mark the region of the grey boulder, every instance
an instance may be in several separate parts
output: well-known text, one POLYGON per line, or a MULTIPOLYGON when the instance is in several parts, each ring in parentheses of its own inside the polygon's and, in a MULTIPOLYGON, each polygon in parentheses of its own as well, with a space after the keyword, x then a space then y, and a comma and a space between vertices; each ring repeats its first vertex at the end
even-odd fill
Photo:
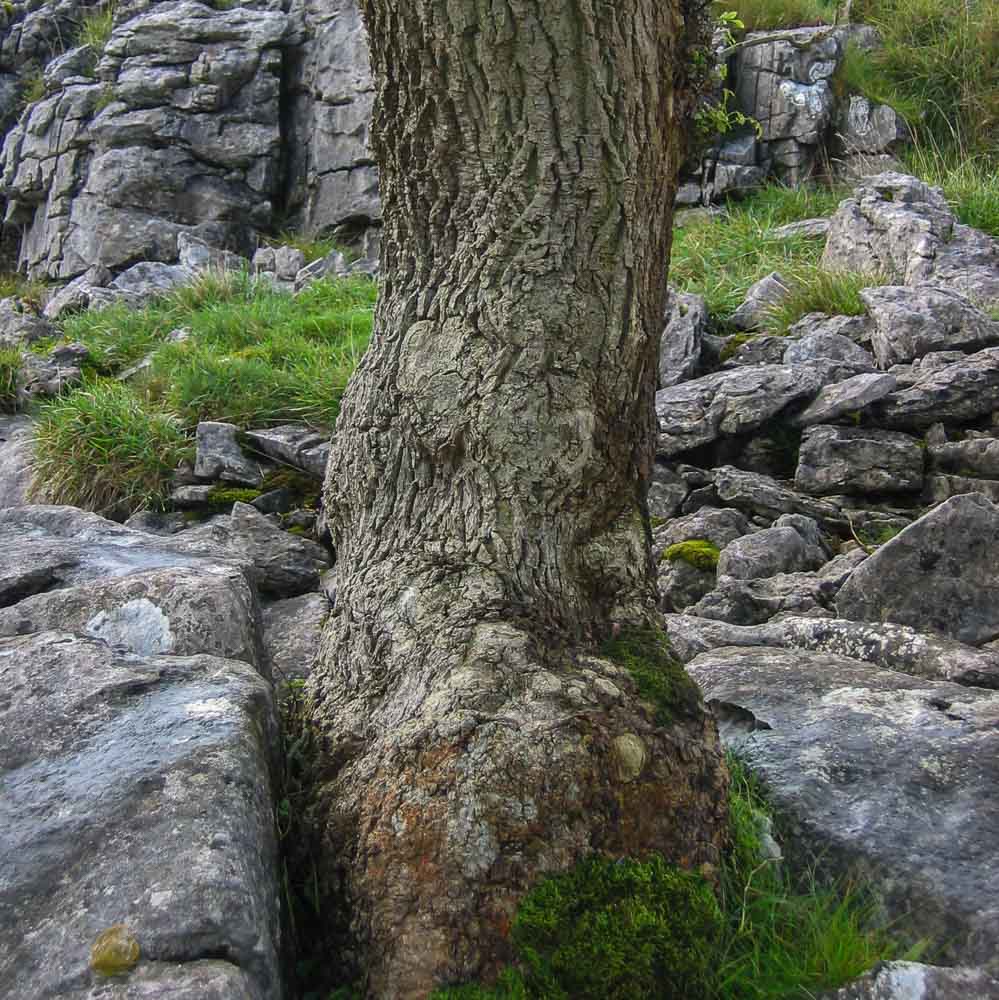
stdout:
POLYGON ((906 434, 865 428, 849 428, 818 424, 807 429, 802 439, 795 479, 796 489, 812 495, 828 495, 844 493, 893 493, 916 492, 922 489, 924 457, 920 442, 906 434))
POLYGON ((219 480, 251 486, 259 486, 263 481, 265 468, 259 460, 245 454, 239 443, 240 430, 234 425, 221 422, 203 421, 198 424, 196 434, 196 450, 195 475, 200 479, 219 480))
POLYGON ((888 373, 857 374, 842 381, 823 387, 813 401, 790 421, 797 427, 804 427, 831 422, 845 416, 859 415, 872 404, 886 397, 896 389, 897 380, 895 375, 888 373))
POLYGON ((818 1000, 999 1000, 999 982, 980 969, 961 967, 956 968, 932 966, 906 961, 882 963, 865 976, 836 991, 822 994, 818 1000))
MULTIPOLYGON (((999 689, 999 652, 970 646, 948 638, 921 633, 910 627, 888 623, 877 624, 854 622, 832 617, 802 617, 786 616, 758 625, 746 626, 685 615, 666 615, 666 625, 672 648, 683 662, 688 662, 701 653, 723 646, 789 648, 845 656, 879 670, 888 669, 931 680, 944 680, 963 685, 999 689)), ((866 557, 859 549, 850 560, 854 569, 866 557)))
POLYGON ((728 320, 731 325, 743 330, 751 330, 759 328, 763 323, 769 310, 786 298, 789 293, 788 282, 777 272, 773 272, 755 283, 748 289, 744 300, 728 320))
POLYGON ((872 338, 874 352, 881 367, 888 370, 893 364, 909 362, 931 352, 955 350, 975 350, 999 343, 999 325, 961 293, 950 288, 928 284, 921 284, 915 287, 899 286, 884 286, 865 289, 859 292, 874 323, 872 338))
POLYGON ((999 637, 999 579, 996 574, 995 555, 999 548, 999 507, 978 493, 953 497, 923 516, 877 550, 852 576, 839 593, 836 607, 841 617, 858 621, 895 622, 978 645, 999 637))
POLYGON ((822 377, 810 368, 784 365, 759 365, 706 376, 659 391, 655 403, 659 431, 657 450, 662 457, 669 457, 724 436, 739 435, 756 429, 791 403, 814 395, 822 385, 822 377))
POLYGON ((699 366, 702 338, 708 327, 708 312, 706 303, 703 297, 669 289, 666 319, 660 344, 658 387, 663 388, 677 384, 694 376, 699 366))
POLYGON ((898 929, 939 942, 941 960, 982 966, 991 973, 999 963, 999 870, 994 862, 999 833, 999 693, 875 669, 843 656, 798 650, 723 647, 697 656, 687 668, 717 715, 722 736, 762 780, 777 814, 794 830, 793 848, 838 873, 865 872, 888 918, 898 920, 898 929))
POLYGON ((59 631, 0 639, 0 766, 5 793, 0 804, 0 850, 5 860, 0 896, 0 996, 14 1000, 29 997, 85 998, 104 994, 106 983, 123 996, 245 997, 249 1000, 270 1000, 280 996, 280 893, 271 772, 277 727, 270 685, 249 664, 204 655, 144 657, 116 650, 103 641, 59 631), (90 948, 100 933, 123 923, 139 944, 140 962, 133 979, 106 980, 90 969, 90 948))

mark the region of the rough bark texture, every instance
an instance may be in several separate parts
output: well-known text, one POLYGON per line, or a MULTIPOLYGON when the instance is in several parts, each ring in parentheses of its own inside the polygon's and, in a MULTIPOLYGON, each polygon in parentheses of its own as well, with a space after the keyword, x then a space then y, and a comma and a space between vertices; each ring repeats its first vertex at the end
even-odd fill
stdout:
POLYGON ((312 690, 316 716, 328 737, 325 844, 344 874, 372 997, 423 998, 433 986, 491 974, 509 957, 507 934, 519 897, 542 877, 594 852, 641 856, 656 851, 685 866, 715 860, 724 818, 724 776, 713 725, 698 708, 664 729, 638 698, 630 676, 595 652, 618 625, 653 622, 654 583, 645 495, 654 443, 653 397, 679 147, 675 77, 684 25, 676 3, 655 0, 363 0, 379 91, 375 127, 386 226, 375 337, 345 397, 325 490, 338 553, 337 602, 312 690))

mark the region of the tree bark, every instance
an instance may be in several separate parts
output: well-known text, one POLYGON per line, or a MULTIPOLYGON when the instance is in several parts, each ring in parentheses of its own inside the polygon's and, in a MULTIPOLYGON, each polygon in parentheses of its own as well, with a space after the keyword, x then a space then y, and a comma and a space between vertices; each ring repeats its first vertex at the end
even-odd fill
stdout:
POLYGON ((436 985, 490 975, 509 957, 508 931, 519 897, 542 877, 594 852, 641 857, 655 851, 684 866, 715 861, 723 829, 725 776, 713 725, 699 707, 662 728, 627 673, 597 653, 601 642, 622 626, 655 624, 655 580, 645 499, 654 446, 653 398, 684 95, 675 87, 684 23, 675 0, 362 0, 378 87, 375 136, 385 220, 381 288, 373 340, 344 397, 326 483, 326 499, 337 552, 337 599, 311 689, 315 718, 330 743, 323 788, 325 847, 345 878, 371 997, 422 998, 436 985))

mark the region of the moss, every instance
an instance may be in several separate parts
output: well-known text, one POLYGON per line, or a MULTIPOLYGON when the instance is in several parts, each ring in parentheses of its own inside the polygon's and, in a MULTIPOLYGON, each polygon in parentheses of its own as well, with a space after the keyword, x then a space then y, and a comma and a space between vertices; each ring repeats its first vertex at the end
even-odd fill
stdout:
POLYGON ((261 490, 253 488, 218 486, 209 491, 207 498, 210 504, 220 506, 227 506, 237 502, 250 504, 261 495, 261 490))
POLYGON ((467 986, 435 991, 431 1000, 633 1000, 657 997, 683 997, 687 1000, 706 1000, 711 994, 712 956, 724 922, 710 886, 702 876, 673 867, 656 855, 646 861, 586 858, 569 871, 545 880, 522 900, 511 930, 520 968, 505 970, 495 987, 467 986))
POLYGON ((655 705, 655 719, 657 724, 663 726, 671 724, 677 715, 692 715, 700 710, 701 702, 699 690, 682 665, 672 654, 665 633, 653 628, 639 629, 624 629, 617 637, 606 641, 600 649, 602 655, 626 669, 635 681, 640 698, 655 705))
POLYGON ((693 539, 671 545, 663 552, 662 560, 671 562, 682 561, 698 569, 706 571, 716 570, 720 554, 719 548, 710 541, 703 539, 693 539))
POLYGON ((299 525, 294 525, 286 529, 288 533, 303 538, 312 539, 312 532, 303 526, 299 525))
POLYGON ((723 363, 733 358, 740 348, 754 339, 750 334, 734 334, 726 339, 726 341, 719 355, 719 361, 723 363))
POLYGON ((108 928, 97 936, 91 949, 90 966, 96 972, 105 976, 117 976, 128 972, 139 962, 140 950, 138 942, 125 925, 119 924, 108 928))

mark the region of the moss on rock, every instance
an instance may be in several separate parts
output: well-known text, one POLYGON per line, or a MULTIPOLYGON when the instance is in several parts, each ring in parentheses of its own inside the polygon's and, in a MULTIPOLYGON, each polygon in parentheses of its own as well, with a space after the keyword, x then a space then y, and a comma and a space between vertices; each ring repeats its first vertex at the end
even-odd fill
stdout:
POLYGON ((711 571, 716 570, 721 550, 713 543, 705 539, 692 539, 671 545, 663 553, 663 560, 671 562, 682 561, 700 570, 711 571))

